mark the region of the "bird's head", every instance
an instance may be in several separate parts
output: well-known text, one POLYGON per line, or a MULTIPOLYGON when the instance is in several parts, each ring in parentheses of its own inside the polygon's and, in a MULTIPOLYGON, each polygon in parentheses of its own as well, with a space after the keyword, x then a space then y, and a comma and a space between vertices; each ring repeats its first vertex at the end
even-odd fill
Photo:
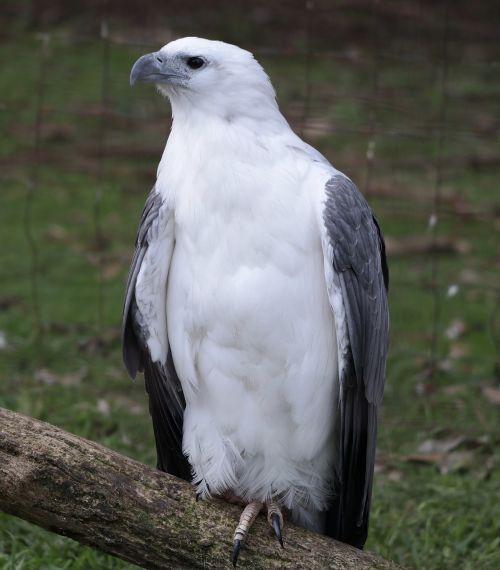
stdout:
POLYGON ((175 117, 178 112, 200 110, 205 114, 218 114, 230 120, 242 115, 258 117, 260 113, 277 109, 275 93, 268 76, 251 53, 236 46, 222 42, 192 37, 187 37, 170 42, 158 51, 144 55, 135 62, 131 71, 130 80, 131 86, 139 81, 155 83, 160 91, 170 99, 175 117))

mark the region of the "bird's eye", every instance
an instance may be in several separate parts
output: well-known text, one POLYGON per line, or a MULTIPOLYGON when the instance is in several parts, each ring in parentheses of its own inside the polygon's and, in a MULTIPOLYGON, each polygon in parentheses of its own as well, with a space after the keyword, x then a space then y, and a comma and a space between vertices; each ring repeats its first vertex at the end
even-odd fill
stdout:
POLYGON ((204 64, 204 60, 200 57, 194 56, 196 57, 189 57, 187 61, 187 65, 192 69, 197 69, 201 68, 204 64))

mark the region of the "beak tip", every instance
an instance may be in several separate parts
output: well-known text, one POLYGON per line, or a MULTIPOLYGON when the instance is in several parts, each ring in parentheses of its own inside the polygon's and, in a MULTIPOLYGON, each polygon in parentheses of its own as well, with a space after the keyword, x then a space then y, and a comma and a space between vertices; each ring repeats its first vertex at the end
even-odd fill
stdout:
POLYGON ((149 81, 148 77, 151 73, 156 71, 155 67, 156 63, 155 58, 153 53, 142 56, 136 61, 132 67, 130 74, 129 80, 130 86, 134 86, 138 81, 149 81))
POLYGON ((130 73, 129 79, 129 83, 131 87, 135 85, 138 79, 140 79, 140 64, 139 66, 137 61, 133 66, 130 73))

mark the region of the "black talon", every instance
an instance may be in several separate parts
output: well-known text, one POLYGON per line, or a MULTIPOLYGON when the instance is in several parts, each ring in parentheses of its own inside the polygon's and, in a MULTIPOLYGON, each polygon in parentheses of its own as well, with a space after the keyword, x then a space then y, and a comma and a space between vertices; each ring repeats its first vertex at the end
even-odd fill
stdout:
POLYGON ((272 527, 273 527, 275 534, 282 548, 284 548, 284 545, 281 530, 280 518, 278 514, 279 513, 272 513, 271 516, 272 527))
POLYGON ((241 543, 241 539, 235 539, 233 544, 232 559, 233 566, 236 567, 239 555, 241 543))
POLYGON ((201 500, 202 493, 200 492, 196 492, 196 501, 197 503, 200 499, 201 500))

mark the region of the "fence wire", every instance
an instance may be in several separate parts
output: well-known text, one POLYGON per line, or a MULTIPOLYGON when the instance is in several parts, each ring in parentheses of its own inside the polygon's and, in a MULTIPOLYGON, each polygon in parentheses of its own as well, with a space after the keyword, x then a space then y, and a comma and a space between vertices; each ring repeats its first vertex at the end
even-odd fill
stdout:
MULTIPOLYGON (((446 113, 448 101, 447 92, 448 72, 449 68, 448 53, 449 19, 449 1, 445 0, 444 4, 441 65, 439 71, 439 95, 440 101, 439 105, 438 118, 439 129, 437 130, 436 139, 434 186, 433 204, 429 224, 432 236, 433 249, 435 249, 438 233, 438 224, 440 219, 441 199, 441 194, 443 182, 443 169, 442 156, 446 133, 446 113)), ((431 341, 430 379, 433 379, 436 373, 436 368, 438 364, 438 339, 440 327, 441 303, 441 291, 439 281, 439 256, 431 255, 431 285, 433 293, 433 315, 431 341)))
MULTIPOLYGON (((432 302, 432 320, 428 342, 431 378, 440 365, 439 340, 444 327, 442 306, 454 293, 453 284, 444 282, 441 265, 442 254, 461 246, 443 239, 442 220, 453 219, 458 229, 469 219, 491 220, 499 215, 489 205, 467 204, 461 194, 449 196, 444 192, 446 177, 464 166, 464 160, 472 169, 499 162, 496 146, 491 154, 481 149, 499 136, 495 127, 468 120, 474 114, 467 106, 461 111, 464 123, 450 121, 450 75, 458 56, 452 52, 454 44, 450 38, 450 9, 448 0, 444 0, 440 25, 434 39, 436 49, 430 54, 397 52, 385 48, 380 32, 381 13, 378 0, 371 1, 369 50, 333 48, 324 43, 320 48, 315 38, 315 25, 327 12, 310 0, 303 5, 301 24, 304 40, 301 49, 258 45, 254 53, 270 62, 281 60, 302 62, 302 77, 296 76, 290 80, 303 85, 299 111, 291 109, 291 121, 306 139, 311 138, 313 144, 329 137, 352 141, 351 154, 365 155, 364 179, 356 180, 368 197, 374 197, 383 212, 396 217, 408 211, 408 204, 400 201, 404 193, 394 194, 375 173, 396 163, 400 171, 411 173, 421 170, 433 178, 432 192, 415 193, 404 196, 412 205, 417 225, 425 238, 426 230, 420 220, 430 213, 429 224, 430 244, 421 263, 424 268, 430 262, 430 284, 419 276, 414 278, 401 274, 395 277, 400 288, 411 282, 430 294, 432 302), (384 77, 389 83, 394 64, 406 66, 409 75, 419 70, 432 82, 439 101, 437 113, 423 109, 416 117, 412 89, 419 89, 413 82, 409 90, 383 87, 384 77), (334 84, 323 93, 315 80, 315 66, 352 66, 372 79, 358 89, 334 84), (396 151, 399 139, 414 145, 432 143, 435 157, 412 156, 411 148, 404 157, 396 151), (361 104, 363 121, 357 116, 351 121, 336 114, 336 105, 344 105, 346 96, 349 104, 361 104), (389 140, 393 150, 381 154, 378 147, 389 140), (470 154, 471 144, 482 147, 470 154), (470 152, 465 159, 460 144, 470 152)), ((40 249, 34 227, 33 204, 41 187, 39 169, 44 153, 42 137, 47 122, 55 117, 62 121, 82 120, 73 108, 49 106, 46 91, 61 88, 47 62, 54 59, 56 51, 70 46, 82 50, 96 43, 101 49, 101 63, 99 92, 97 144, 92 157, 96 166, 92 212, 97 289, 94 308, 98 335, 102 335, 106 291, 106 229, 103 224, 102 209, 103 190, 108 176, 115 176, 115 161, 129 162, 131 148, 121 148, 117 136, 113 136, 113 124, 128 121, 132 129, 137 128, 137 120, 154 118, 154 113, 120 105, 113 95, 113 49, 157 49, 159 45, 127 40, 127 33, 111 23, 103 14, 99 34, 94 36, 76 31, 54 32, 58 42, 49 42, 50 34, 42 34, 38 46, 39 74, 34 90, 34 153, 31 161, 32 173, 27 183, 24 213, 24 225, 30 253, 31 301, 34 329, 40 331, 45 318, 50 318, 43 309, 39 288, 44 276, 39 263, 40 249)), ((498 345, 495 323, 499 293, 498 284, 476 281, 462 284, 469 289, 487 289, 495 298, 488 325, 492 340, 498 345)), ((477 70, 481 73, 500 70, 500 57, 487 56, 461 61, 460 71, 477 70)), ((134 160, 151 159, 160 152, 157 146, 146 143, 141 149, 135 148, 134 160)), ((78 154, 90 151, 83 142, 71 149, 75 156, 68 156, 69 162, 78 154)), ((486 93, 476 93, 476 99, 491 96, 486 93)), ((420 2, 419 13, 426 11, 420 2)), ((15 103, 11 103, 12 111, 16 112, 15 103)), ((299 68, 291 67, 294 74, 299 68)))

